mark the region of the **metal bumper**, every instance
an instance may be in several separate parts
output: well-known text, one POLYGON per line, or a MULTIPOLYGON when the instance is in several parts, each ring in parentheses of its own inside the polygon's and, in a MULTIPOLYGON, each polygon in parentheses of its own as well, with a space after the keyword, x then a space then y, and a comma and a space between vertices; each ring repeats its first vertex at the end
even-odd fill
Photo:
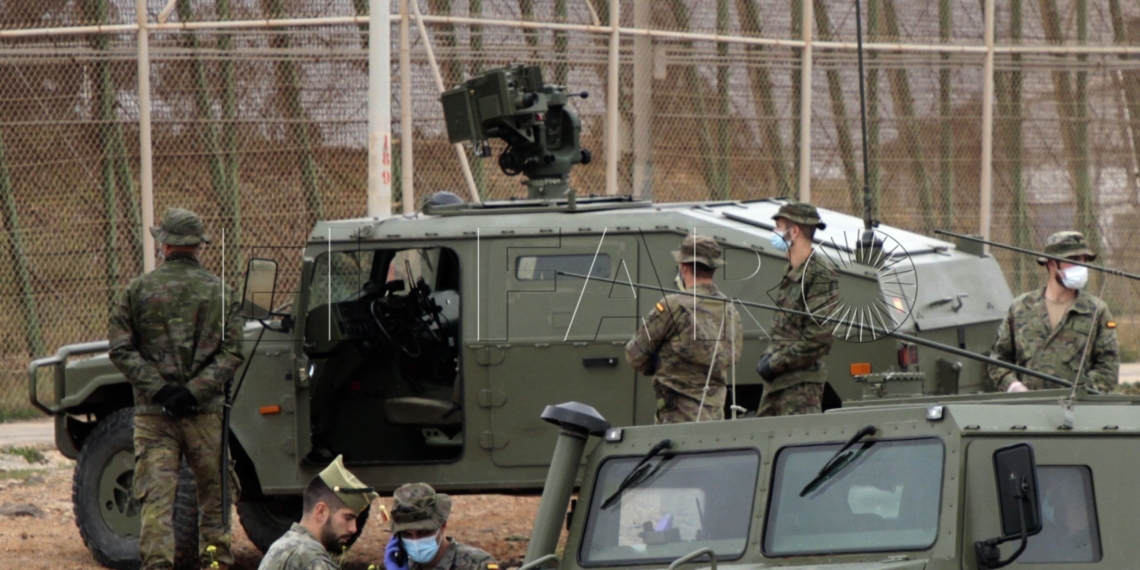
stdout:
POLYGON ((54 356, 34 360, 28 365, 29 382, 28 386, 30 403, 34 406, 47 414, 56 415, 62 412, 58 404, 50 404, 40 401, 37 391, 37 373, 39 368, 50 366, 55 367, 54 378, 55 394, 57 398, 62 398, 65 387, 65 364, 69 357, 87 354, 106 352, 109 350, 109 342, 105 340, 67 345, 60 348, 54 356))

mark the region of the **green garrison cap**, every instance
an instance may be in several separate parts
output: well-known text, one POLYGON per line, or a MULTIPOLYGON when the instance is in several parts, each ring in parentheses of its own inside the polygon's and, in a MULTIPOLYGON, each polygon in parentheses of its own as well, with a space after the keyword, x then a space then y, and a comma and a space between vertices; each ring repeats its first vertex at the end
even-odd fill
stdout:
MULTIPOLYGON (((1044 250, 1046 254, 1058 257, 1070 258, 1082 255, 1088 256, 1090 260, 1095 260, 1097 256, 1088 246, 1082 233, 1075 231, 1062 231, 1052 234, 1048 239, 1044 250)), ((1048 260, 1043 257, 1038 257, 1037 262, 1043 266, 1048 260)))
POLYGON ((796 202, 792 201, 783 205, 773 217, 772 219, 784 218, 797 224, 816 227, 820 230, 826 229, 826 225, 821 219, 816 207, 806 202, 796 202))
POLYGON ((679 250, 672 252, 674 259, 680 263, 690 263, 695 262, 710 268, 716 268, 722 266, 724 262, 719 244, 711 237, 689 234, 684 239, 679 250))
POLYGON ((411 530, 438 530, 447 519, 450 513, 451 505, 451 500, 448 494, 436 493, 433 488, 425 483, 411 483, 399 487, 394 493, 393 503, 390 515, 392 523, 391 528, 393 533, 411 530))
POLYGON ((159 227, 150 227, 151 235, 161 243, 172 245, 197 245, 203 242, 210 243, 210 237, 205 233, 202 220, 197 214, 189 210, 181 208, 170 208, 165 213, 159 227))
POLYGON ((319 473, 319 477, 337 496, 345 505, 359 515, 379 496, 372 487, 367 487, 355 476, 344 467, 342 456, 338 455, 331 464, 319 473))

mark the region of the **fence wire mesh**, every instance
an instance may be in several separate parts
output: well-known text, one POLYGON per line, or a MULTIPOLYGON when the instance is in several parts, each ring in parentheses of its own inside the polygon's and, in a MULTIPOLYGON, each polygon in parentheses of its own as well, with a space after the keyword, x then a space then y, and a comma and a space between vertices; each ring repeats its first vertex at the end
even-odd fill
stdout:
MULTIPOLYGON (((542 64, 547 79, 591 95, 572 104, 582 119, 582 142, 599 160, 574 172, 571 183, 582 194, 605 194, 605 125, 611 119, 620 125, 617 192, 667 201, 734 200, 800 195, 800 146, 810 144, 809 183, 814 203, 841 211, 861 214, 863 163, 856 64, 854 3, 847 0, 666 0, 620 3, 621 26, 654 30, 655 35, 621 35, 618 116, 607 118, 610 0, 419 0, 429 38, 411 26, 411 101, 399 101, 398 32, 392 23, 394 152, 403 136, 413 137, 415 201, 442 189, 469 195, 446 136, 435 78, 424 51, 430 40, 446 87, 483 70, 511 63, 542 64), (801 132, 804 49, 786 42, 802 38, 805 23, 825 45, 813 48, 810 132, 801 132), (572 24, 576 29, 520 28, 517 21, 572 24), (762 45, 719 38, 781 39, 782 45, 762 45), (399 123, 403 105, 412 105, 412 124, 399 123), (813 22, 803 22, 804 1, 812 2, 813 22)), ((174 205, 200 212, 218 240, 202 254, 205 265, 237 286, 249 257, 271 257, 281 266, 280 299, 297 289, 302 246, 316 220, 364 216, 367 179, 367 26, 342 22, 368 13, 368 0, 178 0, 170 24, 252 21, 237 28, 155 28, 149 34, 155 215, 174 205), (341 18, 337 24, 265 26, 264 19, 341 18)), ((63 27, 133 24, 137 18, 132 0, 78 0, 67 3, 9 0, 0 5, 0 203, 2 219, 0 298, 0 413, 27 411, 26 363, 68 343, 105 338, 108 302, 143 266, 140 190, 138 43, 136 30, 59 33, 63 27)), ((1115 46, 1140 46, 1140 4, 1118 0, 1009 0, 997 3, 995 35, 998 46, 1090 45, 1106 49, 1085 55, 997 51, 994 70, 992 231, 994 239, 1034 249, 1053 231, 1076 227, 1100 244, 1104 264, 1140 273, 1140 56, 1110 50, 1115 46)), ((980 224, 984 70, 983 0, 866 0, 863 18, 866 41, 900 45, 866 52, 870 180, 881 221, 925 234, 939 228, 975 233, 980 224), (952 52, 931 51, 939 43, 969 48, 952 52)), ((517 179, 503 176, 493 162, 471 157, 474 177, 484 200, 524 195, 517 179)), ((1126 324, 1139 311, 1132 281, 1112 278, 1092 283, 1126 324)), ((1030 258, 994 251, 1015 292, 1040 285, 1043 272, 1030 258)), ((155 23, 166 1, 147 2, 148 21, 155 23)), ((400 160, 396 155, 393 187, 399 208, 400 160)), ((1127 337, 1125 351, 1135 356, 1137 337, 1127 337)))

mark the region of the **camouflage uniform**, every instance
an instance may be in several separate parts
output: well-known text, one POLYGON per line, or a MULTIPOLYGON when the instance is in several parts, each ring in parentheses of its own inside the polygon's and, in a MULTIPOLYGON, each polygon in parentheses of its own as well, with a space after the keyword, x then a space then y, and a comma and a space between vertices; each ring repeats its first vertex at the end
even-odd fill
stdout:
MULTIPOLYGON (((1119 354, 1115 323, 1106 304, 1094 295, 1079 290, 1075 299, 1054 330, 1051 326, 1046 305, 1045 292, 1043 288, 1025 293, 1015 299, 1001 324, 991 353, 992 357, 1072 381, 1082 369, 1082 383, 1107 393, 1118 384, 1119 354)), ((1049 238, 1045 250, 1047 254, 1062 257, 1085 255, 1094 260, 1096 256, 1085 244, 1083 236, 1077 232, 1058 232, 1049 238)), ((998 390, 1006 391, 1018 379, 1030 390, 1060 388, 1033 377, 1020 378, 1011 370, 992 365, 988 367, 988 375, 998 390)), ((1046 258, 1039 258, 1037 263, 1044 264, 1046 258)))
MULTIPOLYGON (((653 375, 653 384, 657 399, 656 424, 723 420, 730 367, 738 360, 743 346, 743 331, 735 307, 719 290, 715 284, 695 284, 692 293, 720 299, 698 297, 691 294, 669 294, 658 303, 626 346, 626 359, 641 375, 653 375)), ((690 235, 683 241, 681 250, 673 253, 679 263, 697 262, 711 269, 723 265, 720 248, 712 238, 690 235)))
MULTIPOLYGON (((139 546, 143 569, 169 567, 173 564, 174 546, 172 515, 181 456, 185 456, 197 483, 201 556, 207 561, 206 547, 215 546, 214 560, 230 565, 233 559, 229 547, 232 537, 229 527, 223 523, 221 493, 221 424, 224 388, 242 362, 242 321, 238 313, 240 305, 232 291, 203 267, 191 253, 174 253, 155 271, 132 280, 111 311, 109 327, 110 359, 132 384, 135 398, 135 494, 142 504, 139 546), (197 413, 178 418, 168 415, 154 397, 166 386, 184 386, 197 402, 197 413)), ((161 227, 150 229, 159 242, 175 245, 194 245, 207 240, 199 217, 188 210, 172 209, 166 212, 161 227)), ((231 466, 232 490, 238 490, 231 466)))
POLYGON ((299 523, 293 523, 289 531, 271 545, 258 566, 258 570, 339 570, 339 566, 318 539, 307 529, 299 523))
MULTIPOLYGON (((425 483, 405 484, 395 491, 391 512, 391 530, 394 536, 403 531, 416 530, 439 530, 449 517, 452 502, 448 495, 435 492, 433 488, 425 483)), ((446 537, 447 545, 443 555, 435 566, 431 567, 408 560, 408 570, 498 570, 499 566, 491 555, 477 548, 460 543, 452 538, 446 537)))
MULTIPOLYGON (((293 523, 290 530, 272 544, 261 561, 258 570, 339 570, 340 566, 316 536, 303 524, 293 523)), ((372 488, 365 485, 344 467, 342 456, 337 456, 329 465, 317 475, 337 496, 346 508, 350 508, 359 515, 379 496, 372 488)), ((333 510, 338 510, 340 506, 329 506, 333 510)))
MULTIPOLYGON (((834 340, 830 328, 823 325, 838 295, 837 271, 834 265, 825 255, 812 254, 799 268, 788 265, 782 278, 776 289, 774 304, 780 308, 811 313, 815 317, 779 311, 775 313, 769 333, 771 340, 760 363, 767 363, 768 378, 764 378, 764 393, 756 415, 763 417, 817 413, 821 412, 821 402, 826 373, 822 360, 829 352, 834 340)), ((826 228, 814 206, 804 203, 791 202, 781 207, 773 219, 783 218, 803 226, 813 226, 820 230, 826 228)))

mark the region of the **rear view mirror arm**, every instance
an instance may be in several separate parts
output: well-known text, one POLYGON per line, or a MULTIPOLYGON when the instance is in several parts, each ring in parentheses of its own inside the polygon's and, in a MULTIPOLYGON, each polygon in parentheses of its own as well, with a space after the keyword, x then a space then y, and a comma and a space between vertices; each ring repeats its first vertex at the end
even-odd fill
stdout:
POLYGON ((1028 488, 1027 478, 1023 478, 1019 487, 1018 508, 1021 524, 1021 532, 1019 536, 1002 538, 1001 537, 975 542, 976 559, 979 570, 993 570, 1007 566, 1017 560, 1027 547, 1028 543, 1028 527, 1026 519, 1025 504, 1027 502, 1025 494, 1028 488), (1020 538, 1021 544, 1015 552, 1005 561, 1000 561, 1000 552, 996 547, 1003 543, 1020 538))

